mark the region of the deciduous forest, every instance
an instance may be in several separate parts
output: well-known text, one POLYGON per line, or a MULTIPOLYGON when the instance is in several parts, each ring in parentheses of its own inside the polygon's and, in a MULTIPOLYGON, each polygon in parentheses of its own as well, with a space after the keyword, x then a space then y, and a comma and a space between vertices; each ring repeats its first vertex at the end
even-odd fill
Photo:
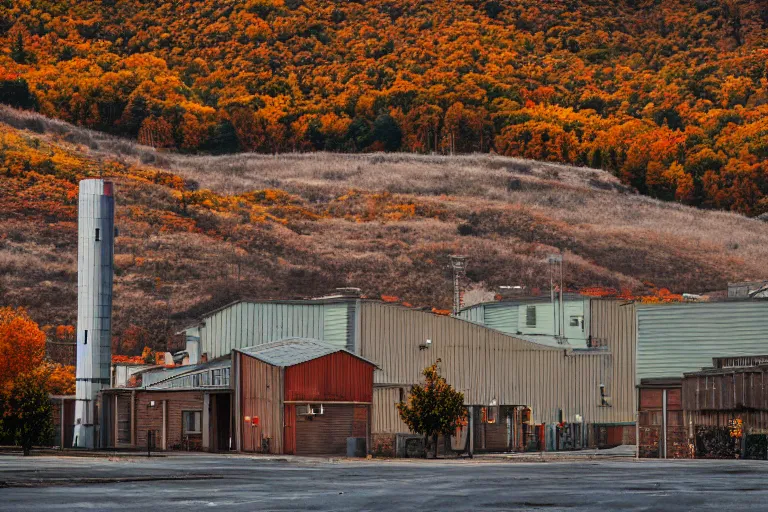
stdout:
POLYGON ((381 150, 447 154, 485 152, 605 169, 641 192, 657 198, 754 215, 768 212, 768 3, 757 0, 373 0, 367 1, 288 0, 84 1, 0 0, 0 101, 87 127, 138 140, 143 144, 193 153, 325 151, 352 152, 381 150))

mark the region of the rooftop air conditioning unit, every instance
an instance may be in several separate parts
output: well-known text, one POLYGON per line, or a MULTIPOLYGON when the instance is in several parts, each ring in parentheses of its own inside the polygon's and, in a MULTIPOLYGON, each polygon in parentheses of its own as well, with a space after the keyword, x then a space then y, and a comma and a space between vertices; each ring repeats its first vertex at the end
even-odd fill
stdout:
POLYGON ((322 404, 318 406, 313 406, 309 404, 304 405, 297 405, 297 415, 302 416, 309 416, 324 415, 324 410, 322 404))

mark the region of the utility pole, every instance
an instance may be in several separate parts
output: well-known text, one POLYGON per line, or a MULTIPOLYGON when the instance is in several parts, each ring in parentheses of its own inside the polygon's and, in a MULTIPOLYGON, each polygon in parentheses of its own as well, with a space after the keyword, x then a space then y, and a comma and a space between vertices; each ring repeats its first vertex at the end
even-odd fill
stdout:
POLYGON ((563 343, 564 331, 563 325, 564 321, 564 309, 563 286, 564 275, 563 274, 563 258, 562 254, 550 254, 548 258, 550 281, 550 293, 553 310, 554 332, 560 343, 563 343), (559 301, 556 303, 555 294, 556 287, 559 291, 559 301), (554 284, 559 278, 559 285, 554 284))
POLYGON ((464 255, 451 255, 450 258, 451 266, 453 270, 454 284, 453 315, 456 316, 463 306, 463 295, 461 289, 461 282, 466 273, 466 268, 468 257, 464 255))

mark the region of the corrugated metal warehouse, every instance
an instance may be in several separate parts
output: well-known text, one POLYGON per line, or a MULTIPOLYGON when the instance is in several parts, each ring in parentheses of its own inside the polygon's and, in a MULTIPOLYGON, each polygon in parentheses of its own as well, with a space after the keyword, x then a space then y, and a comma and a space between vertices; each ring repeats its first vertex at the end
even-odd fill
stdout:
MULTIPOLYGON (((451 317, 429 315, 419 311, 377 302, 363 302, 361 306, 361 354, 383 368, 375 375, 373 431, 378 434, 392 434, 409 432, 398 416, 395 405, 411 386, 420 382, 422 368, 441 358, 441 374, 458 390, 465 393, 465 404, 481 407, 524 406, 531 409, 531 421, 536 424, 579 423, 611 425, 633 425, 635 418, 634 385, 632 379, 633 305, 622 309, 622 301, 602 301, 596 308, 602 327, 597 330, 604 347, 582 350, 539 345, 478 325, 451 317)), ((489 417, 500 417, 497 408, 489 417)))
POLYGON ((238 412, 237 437, 239 450, 253 452, 306 455, 347 455, 348 439, 360 440, 360 455, 366 454, 370 436, 370 409, 372 400, 374 364, 341 348, 316 340, 295 338, 233 351, 236 384, 235 401, 238 412))
POLYGON ((666 378, 681 378, 685 372, 693 372, 710 365, 713 358, 768 353, 768 330, 765 325, 768 314, 768 300, 752 300, 748 301, 637 305, 637 380, 639 385, 643 379, 666 378))
MULTIPOLYGON (((199 341, 199 355, 206 354, 209 360, 228 355, 234 349, 248 347, 294 337, 317 339, 356 353, 358 349, 356 333, 356 310, 359 306, 360 299, 337 297, 336 298, 305 300, 253 302, 236 302, 207 314, 197 325, 187 328, 184 332, 188 341, 199 341)), ((200 361, 190 360, 193 364, 200 361)))
MULTIPOLYGON (((589 315, 584 321, 590 348, 578 348, 551 340, 537 344, 535 337, 508 334, 468 321, 376 301, 345 297, 326 299, 253 303, 237 303, 213 312, 185 331, 189 344, 199 344, 199 354, 208 358, 226 355, 233 349, 256 346, 289 336, 314 337, 344 348, 378 364, 373 397, 373 434, 388 435, 409 432, 399 419, 395 405, 421 377, 421 370, 438 358, 442 359, 441 370, 450 382, 466 395, 466 404, 483 408, 480 417, 499 418, 516 410, 529 409, 526 421, 537 424, 584 423, 619 429, 618 442, 627 442, 623 432, 635 422, 634 377, 634 305, 625 301, 603 300, 574 301, 589 315)), ((523 421, 519 413, 514 421, 523 421)))
POLYGON ((740 356, 713 359, 713 367, 685 374, 682 379, 645 379, 640 389, 640 404, 639 427, 640 433, 639 456, 653 458, 728 458, 741 457, 765 459, 768 440, 768 395, 765 388, 768 383, 768 356, 740 356))

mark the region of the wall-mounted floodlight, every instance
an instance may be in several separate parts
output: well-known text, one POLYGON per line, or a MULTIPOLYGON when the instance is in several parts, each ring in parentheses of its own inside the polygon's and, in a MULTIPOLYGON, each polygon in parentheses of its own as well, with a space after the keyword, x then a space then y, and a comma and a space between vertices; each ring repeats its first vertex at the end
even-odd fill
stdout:
POLYGON ((420 350, 424 350, 430 347, 432 343, 432 340, 430 339, 426 339, 424 343, 420 344, 419 347, 420 350))

